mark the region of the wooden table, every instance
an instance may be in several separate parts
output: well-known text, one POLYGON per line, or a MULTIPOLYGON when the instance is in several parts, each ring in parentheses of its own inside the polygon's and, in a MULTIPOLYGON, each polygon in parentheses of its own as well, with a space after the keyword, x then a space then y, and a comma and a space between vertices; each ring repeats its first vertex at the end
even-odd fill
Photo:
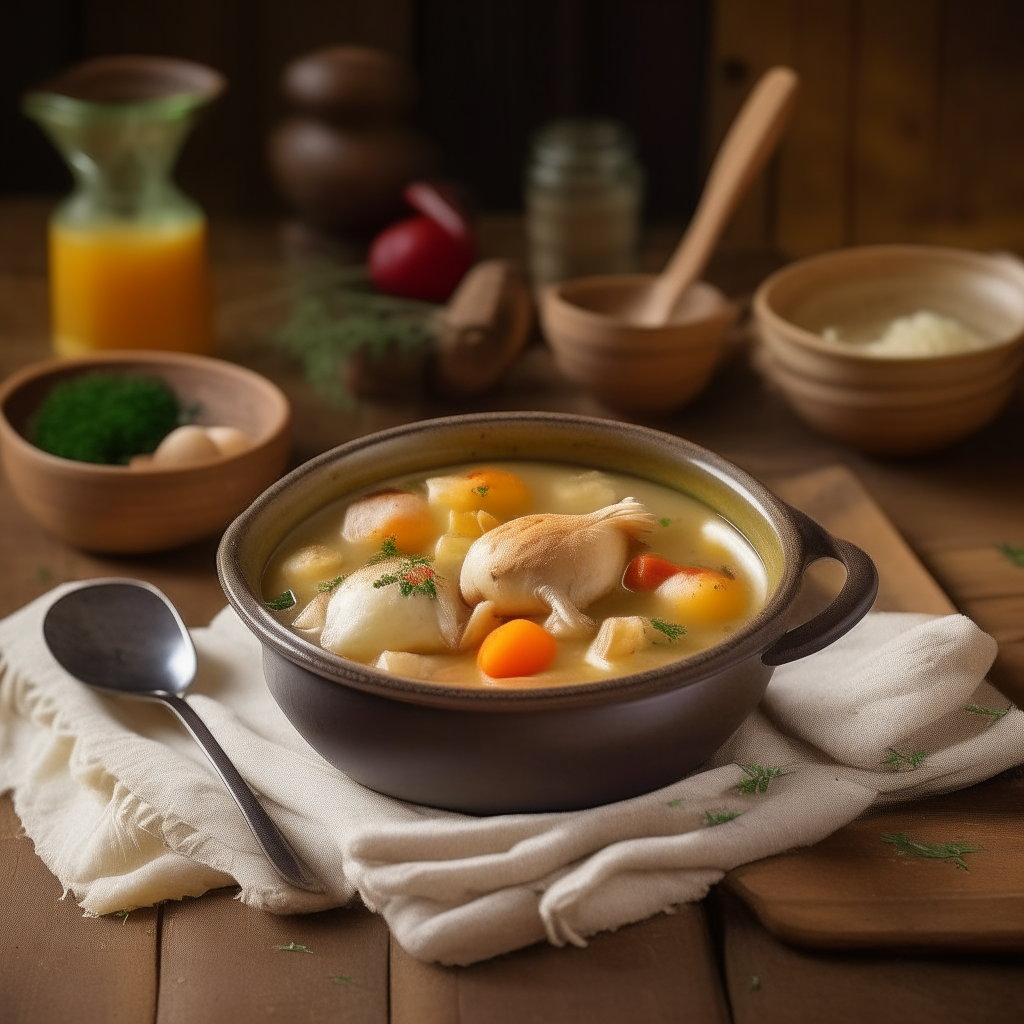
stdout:
MULTIPOLYGON (((131 913, 127 919, 87 920, 36 856, 6 797, 0 804, 0 1019, 11 1024, 99 1024, 324 1021, 493 1024, 505 1022, 819 1022, 904 1021, 1009 1022, 1024 1019, 1024 971, 1017 958, 961 952, 946 956, 881 953, 808 952, 782 944, 735 898, 722 889, 706 901, 593 939, 587 949, 538 946, 465 969, 447 969, 415 962, 391 941, 381 918, 351 907, 303 917, 277 918, 239 905, 229 890, 131 913), (292 940, 311 947, 315 957, 275 951, 292 940)), ((954 602, 1000 640, 1001 654, 994 677, 1006 693, 1024 701, 1024 568, 1009 573, 995 543, 1024 544, 1024 393, 990 428, 940 454, 900 462, 867 458, 810 434, 754 372, 742 351, 700 398, 674 416, 651 423, 707 446, 768 481, 840 463, 852 469, 954 602)), ((553 409, 609 414, 558 377, 544 348, 533 347, 499 392, 458 408, 429 401, 367 405, 343 414, 316 397, 288 361, 258 343, 260 299, 282 282, 271 226, 223 225, 213 231, 225 354, 278 379, 296 405, 296 462, 357 435, 410 419, 472 409, 553 409)), ((100 558, 76 552, 47 536, 22 512, 0 480, 1 614, 7 614, 61 581, 103 575, 138 576, 163 587, 191 625, 205 624, 224 603, 214 575, 215 540, 149 558, 100 558)), ((44 207, 36 203, 0 204, 0 375, 48 354, 42 248, 44 207)), ((733 253, 721 257, 709 275, 733 294, 745 294, 778 260, 769 253, 733 253)), ((958 796, 961 808, 975 798, 997 808, 1019 799, 1021 781, 1010 776, 958 796)), ((494 220, 486 226, 485 249, 508 254, 521 245, 515 220, 494 220)), ((650 259, 656 264, 665 245, 653 244, 650 259)))

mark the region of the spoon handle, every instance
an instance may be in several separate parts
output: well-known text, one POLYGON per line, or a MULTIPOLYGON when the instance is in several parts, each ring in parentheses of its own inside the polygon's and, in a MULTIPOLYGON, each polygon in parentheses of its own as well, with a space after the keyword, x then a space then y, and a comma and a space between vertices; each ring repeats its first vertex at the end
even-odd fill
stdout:
POLYGON ((312 892, 322 892, 323 888, 307 869, 257 799, 221 746, 196 712, 182 697, 171 693, 162 692, 154 694, 172 710, 206 754, 240 809, 255 838, 271 864, 283 879, 298 888, 312 892))

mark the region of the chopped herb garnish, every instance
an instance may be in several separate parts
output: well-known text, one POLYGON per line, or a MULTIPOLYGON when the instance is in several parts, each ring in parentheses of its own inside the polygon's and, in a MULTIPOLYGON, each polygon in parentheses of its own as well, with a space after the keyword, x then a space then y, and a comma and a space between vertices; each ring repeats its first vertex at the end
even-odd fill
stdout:
POLYGON ((290 589, 270 600, 265 602, 268 608, 274 611, 281 611, 289 609, 296 604, 296 599, 294 594, 290 589))
POLYGON ((988 716, 994 721, 1000 719, 1007 714, 1010 708, 1000 709, 986 708, 976 704, 969 704, 963 709, 974 714, 988 716))
POLYGON ((293 941, 285 945, 279 945, 272 948, 282 951, 289 951, 307 953, 311 954, 314 952, 310 948, 304 945, 298 944, 293 941))
POLYGON ((490 485, 481 485, 471 489, 473 493, 477 493, 482 497, 486 496, 490 488, 490 485))
POLYGON ((667 802, 667 806, 672 807, 683 807, 686 803, 685 799, 674 799, 667 802))
POLYGON ((791 774, 780 767, 766 766, 754 764, 748 765, 737 763, 747 777, 740 781, 737 787, 741 793, 747 794, 762 793, 767 791, 771 779, 791 774))
POLYGON ((953 863, 960 870, 968 871, 967 863, 962 859, 965 854, 984 851, 983 847, 964 842, 935 843, 910 839, 904 832, 895 834, 883 834, 880 838, 884 842, 894 846, 897 854, 923 857, 942 860, 953 863))
POLYGON ((649 621, 652 627, 666 636, 670 642, 673 642, 685 634, 687 630, 685 626, 668 622, 659 618, 650 618, 649 621))
POLYGON ((995 544, 995 548, 1007 558, 1010 562, 1018 567, 1024 568, 1024 546, 1016 546, 1005 542, 995 544))
POLYGON ((437 574, 430 564, 431 559, 426 556, 409 557, 395 572, 384 574, 372 584, 375 590, 398 582, 402 596, 424 595, 433 600, 437 597, 435 581, 437 574))
POLYGON ((880 763, 891 768, 894 772, 911 771, 917 770, 926 760, 927 755, 926 751, 917 751, 908 755, 900 753, 892 748, 888 748, 888 755, 880 763))
POLYGON ((750 984, 749 987, 751 991, 759 990, 761 986, 759 976, 753 975, 750 980, 750 984))
POLYGON ((384 539, 382 546, 380 551, 376 553, 368 560, 367 564, 372 565, 389 558, 398 557, 401 555, 396 543, 396 536, 392 535, 384 539))
POLYGON ((333 981, 340 984, 358 985, 358 982, 353 978, 344 974, 337 973, 330 976, 333 981))
POLYGON ((127 910, 121 910, 113 912, 112 916, 118 917, 122 919, 122 925, 125 924, 131 911, 127 910))
POLYGON ((317 588, 318 592, 323 593, 330 593, 340 585, 347 577, 347 575, 340 575, 331 580, 319 582, 317 588))
POLYGON ((660 525, 663 527, 667 527, 670 526, 672 521, 671 518, 662 518, 658 520, 660 525))
POLYGON ((705 811, 705 826, 713 826, 728 822, 737 818, 742 814, 742 812, 724 811, 705 811))

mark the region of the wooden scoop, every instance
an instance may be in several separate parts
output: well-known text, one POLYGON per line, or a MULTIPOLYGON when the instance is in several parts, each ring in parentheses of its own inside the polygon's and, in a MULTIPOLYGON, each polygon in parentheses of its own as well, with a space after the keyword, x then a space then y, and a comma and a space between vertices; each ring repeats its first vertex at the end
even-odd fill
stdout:
POLYGON ((793 69, 775 66, 763 75, 733 123, 717 154, 696 211, 684 236, 665 269, 649 288, 636 299, 626 315, 632 323, 647 326, 659 326, 668 323, 677 304, 691 284, 698 280, 727 222, 740 200, 760 173, 779 142, 794 108, 799 79, 793 69))

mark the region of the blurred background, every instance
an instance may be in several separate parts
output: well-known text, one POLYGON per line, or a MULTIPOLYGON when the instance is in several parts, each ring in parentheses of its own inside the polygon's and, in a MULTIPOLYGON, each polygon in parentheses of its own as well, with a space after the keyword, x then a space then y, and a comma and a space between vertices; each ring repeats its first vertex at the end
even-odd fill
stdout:
POLYGON ((647 174, 646 220, 681 223, 691 211, 711 153, 759 73, 777 62, 796 67, 804 82, 799 111, 780 155, 734 219, 726 241, 734 247, 771 248, 794 256, 859 242, 920 241, 1024 251, 1024 6, 1011 0, 580 0, 145 0, 17 0, 0 5, 0 195, 62 194, 71 184, 61 162, 38 128, 19 114, 18 98, 25 88, 68 64, 92 55, 135 52, 187 57, 225 72, 230 91, 209 111, 186 148, 177 179, 215 217, 277 217, 284 209, 266 170, 266 135, 287 111, 278 86, 284 64, 306 51, 338 43, 363 43, 390 51, 414 68, 419 85, 414 121, 438 144, 447 174, 465 183, 482 211, 521 210, 523 173, 532 133, 550 118, 575 115, 611 115, 631 129, 647 174))

